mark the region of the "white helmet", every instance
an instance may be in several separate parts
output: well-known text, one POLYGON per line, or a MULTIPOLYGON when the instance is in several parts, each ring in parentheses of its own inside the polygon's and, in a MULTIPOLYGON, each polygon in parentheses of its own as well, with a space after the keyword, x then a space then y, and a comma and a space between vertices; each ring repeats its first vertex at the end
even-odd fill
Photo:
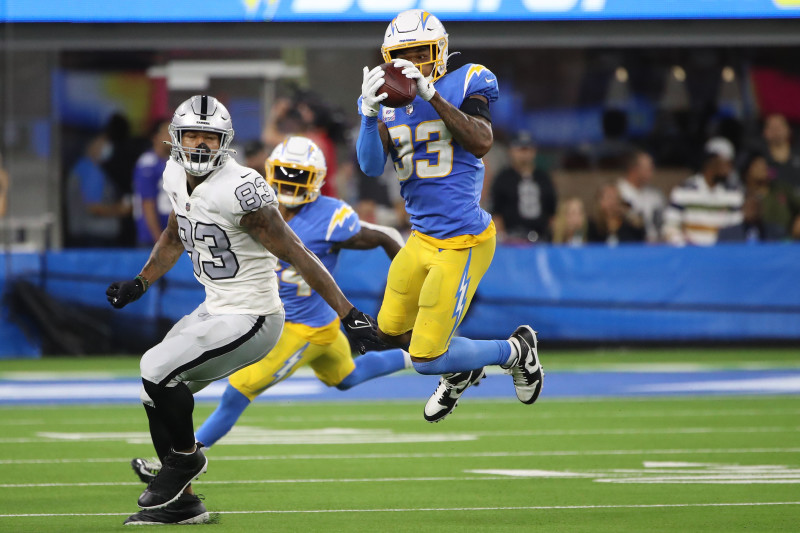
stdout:
POLYGON ((274 149, 266 163, 266 180, 276 191, 279 202, 287 206, 297 206, 315 201, 320 196, 320 189, 324 181, 327 170, 324 155, 318 146, 308 138, 299 136, 291 136, 286 139, 274 149))
POLYGON ((427 45, 430 47, 430 55, 433 66, 432 75, 432 82, 446 74, 446 64, 448 56, 448 36, 442 24, 437 17, 421 9, 412 9, 400 13, 390 23, 386 31, 381 51, 385 62, 390 62, 397 50, 427 45))
POLYGON ((229 113, 225 106, 212 96, 196 95, 183 102, 176 110, 169 126, 169 133, 172 140, 171 156, 190 174, 196 176, 203 176, 223 166, 232 151, 229 147, 234 135, 231 118, 229 113), (185 131, 210 131, 220 135, 220 149, 212 150, 202 147, 194 148, 187 148, 182 145, 182 136, 185 131))

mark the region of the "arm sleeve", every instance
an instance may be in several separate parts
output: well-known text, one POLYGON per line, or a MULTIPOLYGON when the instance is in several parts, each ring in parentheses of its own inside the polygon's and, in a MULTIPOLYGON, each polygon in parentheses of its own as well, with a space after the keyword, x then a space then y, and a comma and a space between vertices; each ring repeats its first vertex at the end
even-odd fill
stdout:
POLYGON ((357 144, 357 158, 361 169, 367 176, 374 177, 380 176, 384 171, 386 156, 378 127, 378 121, 377 117, 366 117, 361 115, 361 124, 357 144))

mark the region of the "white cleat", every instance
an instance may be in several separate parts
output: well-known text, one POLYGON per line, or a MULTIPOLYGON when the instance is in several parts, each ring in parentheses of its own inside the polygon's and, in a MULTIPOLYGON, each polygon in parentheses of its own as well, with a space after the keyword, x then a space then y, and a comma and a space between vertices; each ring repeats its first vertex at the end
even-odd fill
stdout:
POLYGON ((483 367, 467 372, 453 373, 442 375, 439 384, 437 388, 426 404, 424 410, 424 417, 426 421, 434 423, 442 420, 454 410, 460 397, 469 386, 478 384, 485 375, 483 367))
POLYGON ((537 351, 537 338, 536 333, 529 325, 520 325, 509 339, 517 348, 519 355, 518 359, 505 371, 512 376, 518 399, 524 404, 533 404, 538 398, 542 388, 545 374, 543 368, 540 363, 537 351))

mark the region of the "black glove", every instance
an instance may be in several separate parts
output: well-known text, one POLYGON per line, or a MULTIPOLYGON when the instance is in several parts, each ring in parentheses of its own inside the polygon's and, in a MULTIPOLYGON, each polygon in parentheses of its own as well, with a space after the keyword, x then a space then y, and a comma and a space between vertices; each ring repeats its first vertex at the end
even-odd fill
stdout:
POLYGON ((144 282, 138 277, 132 280, 115 282, 110 285, 106 292, 107 298, 110 304, 115 308, 120 309, 129 303, 138 300, 144 293, 146 289, 144 282))
POLYGON ((348 336, 361 354, 374 350, 385 350, 389 347, 378 338, 377 333, 377 325, 374 319, 370 316, 353 307, 342 321, 345 330, 348 336))

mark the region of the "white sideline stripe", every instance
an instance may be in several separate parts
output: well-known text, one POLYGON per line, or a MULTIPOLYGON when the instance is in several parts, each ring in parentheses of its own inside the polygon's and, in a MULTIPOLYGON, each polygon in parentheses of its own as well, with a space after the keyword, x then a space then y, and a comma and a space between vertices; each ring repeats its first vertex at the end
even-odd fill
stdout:
MULTIPOLYGON (((198 481, 198 484, 209 485, 266 484, 292 484, 309 483, 313 484, 332 483, 348 483, 419 482, 442 481, 475 481, 520 479, 523 478, 510 478, 506 476, 478 476, 476 477, 426 477, 404 478, 355 478, 333 479, 274 479, 252 480, 222 480, 198 481)), ((50 483, 6 484, 0 484, 0 488, 35 488, 58 487, 89 487, 112 486, 141 486, 142 482, 81 482, 59 483, 50 483)))
MULTIPOLYGON (((300 454, 286 455, 218 456, 208 455, 212 461, 266 461, 277 460, 281 461, 294 460, 343 460, 455 458, 498 457, 596 456, 655 455, 732 454, 800 453, 800 447, 795 448, 773 448, 689 449, 665 449, 603 450, 574 450, 501 452, 426 453, 388 453, 366 454, 320 454, 310 455, 300 454)), ((35 464, 112 463, 129 463, 130 457, 119 458, 97 458, 79 459, 71 458, 49 459, 8 459, 0 460, 0 465, 35 464)))
MULTIPOLYGON (((607 509, 650 509, 673 508, 710 507, 739 507, 800 505, 800 502, 736 502, 734 503, 696 503, 674 504, 632 504, 610 505, 579 505, 547 506, 519 506, 485 507, 433 508, 420 508, 416 509, 406 508, 362 509, 322 509, 300 510, 261 510, 239 511, 211 511, 211 513, 226 514, 304 514, 327 513, 364 513, 387 512, 396 513, 419 512, 447 512, 517 510, 584 510, 607 509)), ((129 516, 131 511, 121 513, 47 513, 25 514, 0 514, 0 518, 35 517, 81 517, 104 516, 129 516)))
MULTIPOLYGON (((617 429, 567 430, 531 430, 509 431, 484 431, 470 432, 470 435, 481 437, 513 437, 536 436, 581 436, 606 435, 699 434, 713 434, 770 433, 793 432, 800 430, 799 426, 771 426, 763 427, 720 428, 704 427, 685 428, 617 429)), ((0 438, 0 444, 45 443, 57 443, 61 445, 71 441, 63 438, 31 437, 23 437, 21 438, 0 438)), ((125 437, 118 433, 112 433, 105 437, 98 434, 90 440, 94 442, 125 440, 125 437)), ((141 432, 142 438, 149 439, 145 432, 141 432)))

